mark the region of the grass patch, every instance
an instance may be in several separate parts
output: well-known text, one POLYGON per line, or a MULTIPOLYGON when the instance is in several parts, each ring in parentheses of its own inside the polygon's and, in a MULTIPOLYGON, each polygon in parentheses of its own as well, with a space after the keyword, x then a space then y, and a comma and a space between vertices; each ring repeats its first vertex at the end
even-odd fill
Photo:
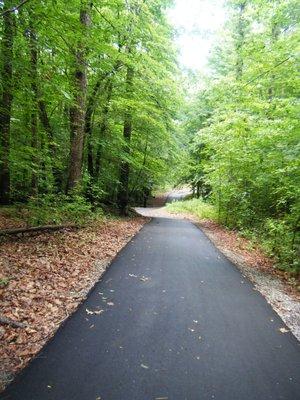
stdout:
POLYGON ((203 201, 202 199, 198 199, 192 198, 194 199, 190 199, 181 201, 175 201, 171 203, 167 204, 167 210, 172 213, 187 213, 195 215, 198 219, 208 219, 212 220, 217 221, 217 213, 216 208, 212 205, 203 201))

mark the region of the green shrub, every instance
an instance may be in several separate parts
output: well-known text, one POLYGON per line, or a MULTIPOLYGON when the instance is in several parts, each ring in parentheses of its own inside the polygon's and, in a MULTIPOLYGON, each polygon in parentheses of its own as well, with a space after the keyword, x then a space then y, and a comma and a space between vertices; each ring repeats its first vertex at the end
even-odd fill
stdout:
POLYGON ((25 222, 31 226, 50 224, 64 224, 71 223, 84 224, 92 220, 103 216, 103 212, 100 207, 93 211, 90 203, 88 203, 84 197, 77 195, 68 196, 63 194, 57 195, 52 194, 29 198, 29 202, 25 205, 21 203, 11 207, 7 207, 2 211, 7 215, 25 222))
POLYGON ((217 220, 217 213, 215 207, 209 203, 205 202, 201 199, 194 199, 196 198, 182 201, 175 201, 167 205, 168 211, 177 213, 183 212, 187 213, 191 213, 201 219, 206 219, 217 220))

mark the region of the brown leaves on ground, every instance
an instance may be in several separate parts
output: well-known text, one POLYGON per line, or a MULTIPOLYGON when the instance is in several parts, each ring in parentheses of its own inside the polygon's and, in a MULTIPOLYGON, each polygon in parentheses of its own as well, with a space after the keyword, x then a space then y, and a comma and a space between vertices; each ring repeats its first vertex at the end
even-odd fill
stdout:
POLYGON ((199 223, 199 225, 208 236, 221 247, 227 248, 234 252, 236 252, 243 256, 245 263, 254 267, 256 266, 260 266, 260 268, 268 269, 272 268, 273 264, 271 259, 265 256, 260 249, 256 248, 251 245, 249 240, 238 235, 236 231, 227 229, 219 224, 208 220, 206 220, 199 223), (213 238, 211 237, 213 234, 213 238))
POLYGON ((95 223, 90 227, 76 231, 67 230, 58 232, 3 239, 0 245, 0 294, 1 306, 0 315, 15 321, 25 323, 28 327, 22 329, 4 325, 0 325, 0 339, 1 343, 0 352, 1 361, 0 370, 0 388, 5 386, 14 374, 22 369, 35 354, 42 348, 45 343, 55 332, 59 326, 77 307, 89 290, 104 272, 108 264, 117 253, 143 225, 147 221, 141 217, 132 219, 110 220, 95 223))
POLYGON ((26 227, 26 225, 27 225, 25 221, 21 221, 16 218, 12 218, 2 213, 0 215, 0 230, 4 229, 21 228, 26 227))

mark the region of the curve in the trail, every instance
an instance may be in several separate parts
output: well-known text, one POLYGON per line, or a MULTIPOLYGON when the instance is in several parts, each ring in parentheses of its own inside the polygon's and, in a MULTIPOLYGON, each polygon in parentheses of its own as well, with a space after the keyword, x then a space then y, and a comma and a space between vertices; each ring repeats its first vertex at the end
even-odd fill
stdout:
POLYGON ((299 345, 292 333, 280 333, 283 322, 250 283, 212 244, 201 231, 189 222, 162 218, 152 220, 123 250, 80 308, 65 324, 39 355, 2 395, 1 399, 26 400, 199 400, 298 400, 300 393, 300 354, 299 345), (98 315, 88 312, 106 310, 98 315))

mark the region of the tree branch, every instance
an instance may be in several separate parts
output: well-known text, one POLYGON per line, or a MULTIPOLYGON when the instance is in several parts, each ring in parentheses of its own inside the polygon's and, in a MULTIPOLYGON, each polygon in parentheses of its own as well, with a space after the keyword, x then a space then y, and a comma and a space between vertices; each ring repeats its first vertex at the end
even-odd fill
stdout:
POLYGON ((278 63, 274 66, 268 70, 264 72, 253 78, 247 82, 242 86, 243 88, 247 86, 255 81, 261 77, 265 75, 266 75, 277 67, 288 61, 288 60, 292 58, 292 55, 290 55, 290 56, 283 60, 278 63))
POLYGON ((42 231, 54 231, 64 229, 74 229, 79 228, 79 226, 74 224, 70 224, 68 225, 49 225, 32 227, 24 228, 17 228, 0 230, 0 236, 11 235, 22 233, 26 233, 42 231))
POLYGON ((0 324, 3 324, 18 328, 24 328, 28 326, 26 324, 15 321, 0 315, 0 324))
POLYGON ((2 16, 3 16, 8 13, 17 11, 20 8, 28 2, 31 0, 23 0, 20 4, 11 8, 6 10, 0 14, 2 16))

